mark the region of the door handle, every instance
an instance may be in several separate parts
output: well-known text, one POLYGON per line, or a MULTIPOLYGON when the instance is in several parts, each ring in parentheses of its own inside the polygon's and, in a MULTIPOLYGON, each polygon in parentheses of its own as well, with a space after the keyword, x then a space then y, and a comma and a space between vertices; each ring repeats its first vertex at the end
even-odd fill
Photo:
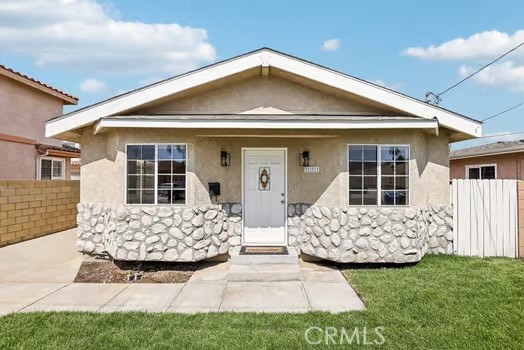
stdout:
POLYGON ((285 204, 285 200, 281 200, 281 204, 285 204))

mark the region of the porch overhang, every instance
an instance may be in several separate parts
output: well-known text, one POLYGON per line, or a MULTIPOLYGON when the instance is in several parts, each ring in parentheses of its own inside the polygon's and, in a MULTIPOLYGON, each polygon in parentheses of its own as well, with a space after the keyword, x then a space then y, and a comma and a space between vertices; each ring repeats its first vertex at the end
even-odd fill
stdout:
POLYGON ((102 118, 95 124, 94 133, 98 134, 112 128, 162 128, 185 129, 269 129, 292 130, 301 129, 314 130, 391 129, 424 129, 438 136, 439 124, 437 119, 426 119, 414 117, 376 116, 318 115, 300 115, 292 114, 258 115, 234 114, 232 115, 174 115, 150 116, 146 115, 116 116, 102 118))

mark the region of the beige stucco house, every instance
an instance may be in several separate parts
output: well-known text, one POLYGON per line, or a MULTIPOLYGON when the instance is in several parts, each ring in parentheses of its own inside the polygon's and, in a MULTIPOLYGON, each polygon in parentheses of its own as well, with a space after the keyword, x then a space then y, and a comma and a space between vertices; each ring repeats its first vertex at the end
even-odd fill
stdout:
POLYGON ((45 122, 50 119, 63 114, 63 105, 76 105, 78 101, 76 97, 8 68, 0 65, 0 154, 2 161, 0 168, 0 180, 55 179, 70 179, 72 173, 79 169, 71 164, 71 159, 80 157, 80 150, 73 145, 64 144, 59 140, 45 137, 45 122))
POLYGON ((420 260, 426 252, 450 252, 452 241, 452 211, 449 205, 449 174, 448 143, 480 136, 482 131, 480 122, 357 78, 269 49, 264 48, 144 87, 49 121, 46 130, 47 136, 82 143, 81 197, 78 219, 78 249, 89 254, 106 254, 120 260, 196 261, 231 252, 240 245, 291 246, 301 254, 344 262, 410 262, 420 260))

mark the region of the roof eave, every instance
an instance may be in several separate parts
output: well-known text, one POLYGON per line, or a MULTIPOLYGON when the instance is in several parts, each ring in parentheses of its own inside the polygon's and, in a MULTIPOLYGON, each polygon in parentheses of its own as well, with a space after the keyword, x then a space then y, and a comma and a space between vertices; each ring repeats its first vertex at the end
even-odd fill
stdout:
POLYGON ((94 123, 99 118, 116 114, 179 92, 254 68, 272 66, 320 83, 325 84, 379 103, 385 104, 406 113, 428 119, 437 118, 442 126, 462 134, 461 139, 480 137, 482 133, 482 127, 480 122, 474 120, 379 86, 363 80, 269 49, 262 49, 241 56, 217 63, 213 65, 160 82, 145 89, 140 89, 102 103, 71 113, 66 117, 57 118, 46 123, 46 136, 53 137, 62 133, 94 123))
POLYGON ((7 69, 0 69, 0 74, 1 74, 9 78, 29 86, 41 91, 58 98, 64 102, 64 105, 77 105, 78 101, 78 98, 67 95, 56 90, 39 83, 7 69))
POLYGON ((160 128, 183 129, 271 129, 294 130, 298 129, 321 130, 346 130, 379 129, 425 129, 437 135, 439 130, 439 125, 437 120, 428 120, 424 119, 416 120, 370 120, 349 121, 341 119, 317 120, 300 120, 298 116, 296 120, 291 120, 239 119, 224 118, 220 120, 206 119, 187 119, 183 120, 179 119, 157 118, 153 119, 149 118, 140 118, 140 116, 133 116, 133 118, 118 117, 118 119, 112 118, 102 118, 95 124, 94 131, 95 134, 100 133, 107 129, 118 128, 160 128))

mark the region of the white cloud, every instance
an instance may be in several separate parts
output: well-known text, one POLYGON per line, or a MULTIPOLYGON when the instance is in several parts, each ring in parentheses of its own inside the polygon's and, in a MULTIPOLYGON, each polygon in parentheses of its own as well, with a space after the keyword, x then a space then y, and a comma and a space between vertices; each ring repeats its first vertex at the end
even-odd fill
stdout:
POLYGON ((37 65, 64 68, 81 71, 98 72, 120 75, 128 74, 137 75, 143 74, 178 73, 215 61, 216 56, 214 47, 207 42, 207 30, 183 26, 175 23, 155 24, 119 20, 117 10, 107 5, 103 5, 93 0, 1 0, 0 5, 0 50, 31 57, 37 65))
POLYGON ((322 47, 323 50, 328 51, 334 51, 338 49, 340 45, 340 40, 336 38, 332 38, 334 39, 329 39, 324 41, 322 47))
POLYGON ((88 93, 94 93, 102 91, 105 87, 105 83, 96 79, 92 78, 88 78, 81 83, 79 87, 81 91, 88 93))
MULTIPOLYGON (((428 47, 411 47, 401 53, 427 60, 456 61, 466 61, 459 69, 460 76, 465 77, 474 72, 491 60, 496 58, 515 47, 524 41, 524 30, 519 30, 512 34, 496 31, 486 31, 472 35, 467 38, 457 38, 438 45, 432 45, 428 47)), ((471 78, 478 85, 500 88, 516 92, 524 93, 524 47, 521 47, 500 61, 486 68, 471 78)))
MULTIPOLYGON (((524 93, 524 66, 515 65, 515 63, 511 61, 507 61, 500 64, 495 64, 486 68, 471 78, 477 83, 485 86, 500 87, 508 89, 512 91, 524 93)), ((462 77, 466 77, 472 73, 477 69, 468 65, 461 66, 459 71, 462 77)))
MULTIPOLYGON (((416 57, 429 60, 483 60, 495 58, 524 41, 524 30, 518 30, 512 35, 503 32, 495 31, 486 31, 472 35, 466 39, 462 38, 457 38, 443 43, 439 45, 431 45, 427 47, 412 47, 401 52, 405 55, 416 57)), ((518 55, 524 59, 524 50, 514 52, 518 55)))
POLYGON ((389 84, 382 80, 377 80, 373 82, 376 84, 396 91, 397 91, 401 89, 402 85, 403 85, 402 82, 397 82, 389 84))

